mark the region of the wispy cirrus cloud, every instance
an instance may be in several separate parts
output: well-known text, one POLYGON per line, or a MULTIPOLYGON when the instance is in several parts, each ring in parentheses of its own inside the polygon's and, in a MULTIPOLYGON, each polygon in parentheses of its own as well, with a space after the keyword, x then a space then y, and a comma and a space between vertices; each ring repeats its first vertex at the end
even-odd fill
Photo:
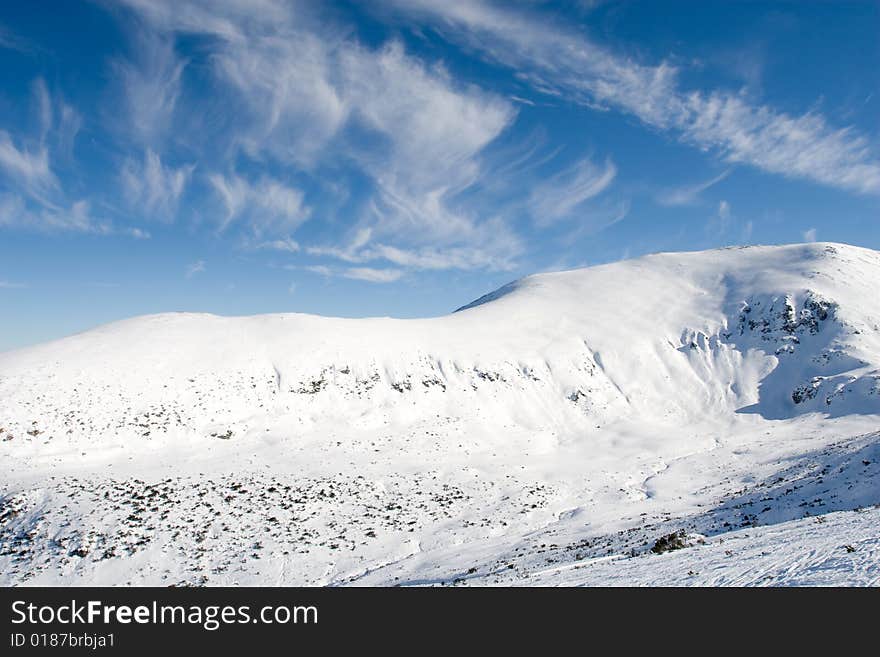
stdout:
POLYGON ((90 199, 80 199, 73 201, 62 200, 58 203, 44 199, 35 201, 14 193, 0 193, 0 226, 19 228, 45 233, 77 233, 97 235, 122 235, 142 239, 149 239, 149 234, 136 227, 118 226, 112 222, 95 214, 90 199))
POLYGON ((341 275, 346 278, 374 283, 390 283, 396 281, 402 277, 403 271, 396 269, 379 269, 364 267, 358 267, 356 268, 349 268, 344 270, 341 275))
POLYGON ((561 219, 569 217, 587 201, 599 195, 611 185, 617 173, 617 167, 608 159, 601 165, 597 165, 588 158, 576 162, 535 185, 529 199, 530 213, 538 225, 548 225, 561 219))
POLYGON ((8 132, 0 129, 0 169, 7 175, 26 187, 31 189, 44 191, 48 188, 57 186, 57 179, 51 170, 48 150, 44 145, 40 145, 35 148, 20 147, 16 146, 8 132))
POLYGON ((497 63, 510 68, 539 91, 591 107, 615 109, 634 116, 652 128, 676 134, 681 141, 716 152, 724 161, 752 166, 785 177, 806 179, 826 185, 860 193, 880 194, 880 162, 870 148, 868 139, 853 129, 834 127, 817 111, 794 116, 767 105, 756 104, 740 94, 719 90, 686 90, 679 83, 678 68, 665 61, 651 66, 611 52, 573 29, 549 21, 521 9, 479 0, 399 0, 395 4, 403 14, 429 19, 449 40, 462 42, 497 63))
POLYGON ((347 91, 356 110, 356 119, 368 128, 384 136, 388 144, 387 150, 360 154, 361 161, 376 183, 377 193, 370 208, 376 236, 405 234, 412 243, 452 244, 465 241, 477 245, 487 245, 480 224, 487 218, 455 202, 456 195, 478 181, 483 171, 478 155, 515 119, 516 111, 507 99, 475 88, 456 85, 443 69, 428 70, 422 63, 406 56, 400 44, 393 43, 369 56, 362 48, 346 49, 341 58, 347 91))
POLYGON ((227 210, 218 228, 221 232, 237 219, 244 216, 248 219, 250 227, 255 235, 291 233, 310 216, 311 210, 305 203, 303 192, 271 178, 263 177, 254 184, 239 175, 224 176, 220 174, 211 174, 208 179, 227 210))
POLYGON ((748 243, 751 239, 755 223, 751 220, 745 220, 734 213, 730 202, 724 199, 719 201, 715 211, 706 222, 705 231, 710 240, 707 246, 716 246, 720 244, 737 244, 748 243))
POLYGON ((16 140, 7 130, 0 130, 0 173, 14 184, 16 192, 26 195, 39 204, 46 205, 53 197, 57 202, 62 194, 61 182, 53 169, 52 152, 53 147, 67 157, 72 153, 73 145, 81 123, 78 113, 62 100, 53 98, 43 78, 37 76, 31 84, 31 99, 33 115, 37 122, 35 134, 21 135, 16 140))
POLYGON ((424 247, 416 249, 405 249, 378 243, 363 253, 365 260, 381 259, 407 268, 425 270, 459 269, 463 270, 486 269, 498 271, 505 271, 514 268, 513 258, 521 253, 523 249, 518 240, 502 250, 473 247, 451 247, 443 249, 424 247), (506 253, 514 254, 507 258, 506 253))
POLYGON ((285 269, 301 270, 310 272, 326 278, 343 278, 381 284, 395 282, 404 276, 405 272, 400 269, 394 268, 356 267, 333 267, 325 265, 287 265, 285 269))
POLYGON ((80 115, 62 100, 53 97, 43 79, 37 77, 32 84, 32 103, 38 124, 36 135, 20 140, 21 145, 16 145, 8 131, 0 130, 0 184, 6 183, 6 192, 0 187, 0 226, 18 228, 46 233, 77 233, 97 235, 123 235, 141 239, 150 238, 147 232, 131 225, 119 225, 95 212, 93 200, 86 198, 77 198, 67 192, 53 169, 51 152, 61 152, 62 156, 70 156, 80 124, 80 115))
POLYGON ((0 24, 0 48, 14 50, 24 54, 33 54, 43 51, 40 47, 32 42, 32 41, 13 32, 6 27, 0 24))
MULTIPOLYGON (((327 21, 314 20, 310 6, 264 0, 258 13, 250 4, 233 1, 218 3, 127 0, 124 4, 157 35, 149 42, 163 45, 162 53, 172 53, 176 37, 199 35, 215 80, 230 94, 225 104, 231 114, 216 119, 227 128, 215 145, 230 159, 240 152, 251 160, 276 162, 305 174, 322 165, 354 167, 370 181, 371 189, 360 197, 355 228, 369 228, 376 243, 420 255, 411 262, 436 262, 438 258, 425 256, 426 250, 450 250, 449 262, 461 261, 463 249, 492 254, 491 261, 510 261, 520 249, 512 226, 482 206, 462 200, 461 193, 479 183, 485 174, 481 152, 514 122, 518 110, 508 98, 454 80, 439 62, 433 66, 407 54, 400 42, 392 41, 376 48, 364 46, 327 21)), ((275 177, 214 173, 207 179, 225 208, 219 228, 222 232, 236 223, 258 234, 290 235, 311 215, 300 192, 286 183, 271 187, 275 177)), ((180 65, 168 64, 153 69, 166 72, 162 80, 178 82, 180 65)), ((128 75, 138 82, 145 76, 128 75)))
POLYGON ((732 217, 731 204, 726 200, 721 200, 718 204, 716 212, 710 219, 708 223, 708 231, 718 237, 722 237, 726 235, 730 229, 732 217))
POLYGON ((32 88, 39 119, 40 141, 43 142, 52 126, 53 122, 53 114, 52 101, 46 84, 43 78, 39 77, 32 82, 32 88))
POLYGON ((245 246, 250 248, 259 249, 271 250, 289 253, 298 253, 301 249, 300 244, 295 240, 289 237, 284 237, 276 239, 256 242, 249 240, 245 240, 245 246))
POLYGON ((196 165, 184 165, 175 169, 163 164, 159 155, 147 147, 141 162, 128 158, 122 168, 121 180, 128 202, 139 209, 142 215, 167 223, 174 220, 177 210, 178 203, 196 165))
POLYGON ((660 192, 655 199, 660 205, 672 207, 685 206, 691 205, 695 203, 703 192, 722 181, 729 176, 731 170, 727 169, 720 174, 710 179, 700 183, 678 187, 660 192))
MULTIPOLYGON (((309 265, 305 266, 302 266, 301 269, 316 274, 323 276, 328 277, 332 275, 332 270, 328 266, 324 265, 309 265)), ((301 268, 299 267, 288 267, 291 268, 301 268)))
POLYGON ((207 269, 206 262, 203 260, 199 260, 193 263, 192 263, 186 267, 185 272, 185 277, 189 279, 197 275, 197 274, 204 273, 207 269))
POLYGON ((610 203, 606 203, 597 208, 592 208, 578 213, 576 224, 574 228, 562 236, 561 243, 569 247, 585 236, 596 234, 624 220, 629 213, 631 206, 629 199, 610 203))
MULTIPOLYGON (((313 256, 327 256, 351 263, 365 263, 377 261, 385 261, 401 267, 419 270, 435 270, 458 269, 466 270, 485 269, 500 271, 511 270, 514 266, 514 258, 524 251, 520 238, 505 231, 503 225, 499 224, 499 234, 491 248, 475 245, 437 247, 427 246, 403 248, 373 240, 373 231, 369 228, 363 228, 355 232, 351 241, 341 246, 308 246, 305 252, 313 256), (507 244, 500 244, 500 240, 508 240, 507 244)), ((494 224, 490 219, 485 225, 488 231, 494 224)))
POLYGON ((112 69, 121 87, 121 94, 126 106, 123 129, 126 138, 135 140, 138 144, 154 147, 164 138, 170 127, 181 90, 181 78, 187 62, 175 53, 173 41, 154 32, 140 30, 133 46, 134 56, 130 59, 117 58, 112 63, 112 69))
POLYGON ((354 233, 351 240, 346 244, 342 246, 311 246, 307 247, 306 252, 315 256, 328 256, 349 262, 363 262, 364 260, 360 254, 361 250, 370 242, 373 232, 371 228, 361 228, 354 233))

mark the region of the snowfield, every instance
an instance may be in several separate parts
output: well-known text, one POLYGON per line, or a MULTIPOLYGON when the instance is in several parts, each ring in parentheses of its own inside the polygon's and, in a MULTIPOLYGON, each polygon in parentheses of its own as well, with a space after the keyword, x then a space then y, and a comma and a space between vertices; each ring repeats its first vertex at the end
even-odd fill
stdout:
POLYGON ((880 252, 844 245, 822 243, 655 255, 581 270, 529 276, 444 317, 417 320, 328 318, 296 314, 233 317, 180 313, 133 318, 37 347, 0 354, 0 585, 878 585, 880 569, 880 252))

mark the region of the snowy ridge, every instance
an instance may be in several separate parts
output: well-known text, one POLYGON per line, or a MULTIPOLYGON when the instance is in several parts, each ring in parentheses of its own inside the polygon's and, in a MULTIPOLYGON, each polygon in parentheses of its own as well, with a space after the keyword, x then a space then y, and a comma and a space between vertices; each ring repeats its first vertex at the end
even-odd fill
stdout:
POLYGON ((880 407, 880 309, 869 288, 880 272, 878 254, 853 247, 810 245, 657 256, 587 270, 533 276, 452 316, 429 320, 344 320, 298 315, 233 318, 186 314, 159 315, 120 322, 45 346, 0 356, 0 394, 6 405, 6 430, 26 442, 35 426, 41 441, 62 438, 93 440, 105 435, 155 438, 157 433, 248 432, 250 416, 287 416, 305 426, 328 419, 365 424, 383 421, 385 414, 449 413, 463 404, 478 405, 490 423, 501 417, 518 422, 527 400, 535 400, 528 423, 551 424, 560 416, 575 424, 639 415, 656 422, 702 419, 708 403, 721 412, 753 411, 778 419, 808 412, 877 412, 880 407), (801 271, 790 271, 793 259, 801 271))
MULTIPOLYGON (((850 456, 868 449, 868 470, 852 469, 836 488, 873 474, 880 402, 880 297, 873 288, 880 275, 880 253, 840 244, 808 244, 658 255, 580 270, 530 276, 491 293, 445 317, 421 320, 341 319, 294 314, 234 317, 182 313, 133 318, 38 347, 0 354, 0 453, 8 467, 0 518, 0 558, 7 583, 50 582, 57 577, 140 583, 347 583, 440 582, 464 560, 491 562, 548 534, 622 554, 643 554, 670 519, 700 536, 740 527, 742 518, 712 528, 705 508, 724 510, 732 494, 782 470, 782 461, 802 465, 833 445, 850 456), (399 570, 429 568, 445 572, 439 577, 399 570), (147 504, 149 497, 162 495, 166 504, 147 504), (435 491, 421 502, 413 491, 435 491), (92 501, 61 505, 71 496, 92 501), (251 550, 256 533, 268 537, 251 550), (132 494, 146 500, 130 509, 132 494), (474 545, 466 556, 455 546, 474 545)), ((805 510, 776 495, 768 510, 753 514, 756 523, 796 522, 805 510)), ((513 573, 537 572, 534 557, 553 551, 535 546, 528 558, 510 557, 513 573)), ((839 495, 835 511, 873 504, 872 487, 857 499, 839 495)))

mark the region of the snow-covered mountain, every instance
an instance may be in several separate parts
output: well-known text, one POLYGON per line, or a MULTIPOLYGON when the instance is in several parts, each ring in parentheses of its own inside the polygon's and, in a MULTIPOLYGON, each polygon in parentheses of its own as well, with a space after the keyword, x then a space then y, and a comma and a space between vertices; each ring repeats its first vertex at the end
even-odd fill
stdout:
MULTIPOLYGON (((631 581, 664 581, 657 564, 682 562, 743 527, 778 526, 796 537, 805 517, 880 504, 880 425, 880 252, 839 244, 808 244, 655 255, 581 270, 535 275, 512 283, 444 317, 418 320, 329 318, 295 314, 234 317, 179 313, 129 319, 41 346, 0 354, 0 451, 5 471, 0 526, 0 572, 5 583, 259 583, 263 584, 394 583, 599 583, 618 565, 631 581), (680 529, 681 543, 698 545, 673 555, 650 554, 656 539, 680 529)), ((877 583, 879 539, 865 538, 865 545, 832 556, 845 566, 860 558, 860 570, 834 569, 839 583, 877 583)), ((817 564, 784 570, 789 582, 810 581, 817 564)), ((871 512, 834 522, 861 530, 879 517, 871 512)))

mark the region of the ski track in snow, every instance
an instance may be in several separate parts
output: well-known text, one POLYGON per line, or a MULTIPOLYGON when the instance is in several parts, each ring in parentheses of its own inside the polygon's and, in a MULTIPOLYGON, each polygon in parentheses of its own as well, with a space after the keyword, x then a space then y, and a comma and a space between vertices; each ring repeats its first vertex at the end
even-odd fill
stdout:
POLYGON ((534 276, 512 283, 447 317, 424 320, 345 320, 293 314, 232 318, 190 314, 157 315, 120 322, 38 347, 0 354, 0 585, 261 585, 877 585, 880 524, 880 306, 874 287, 880 278, 880 253, 844 245, 814 244, 657 255, 583 270, 534 276), (662 554, 650 551, 657 539, 681 531, 683 548, 662 554))

